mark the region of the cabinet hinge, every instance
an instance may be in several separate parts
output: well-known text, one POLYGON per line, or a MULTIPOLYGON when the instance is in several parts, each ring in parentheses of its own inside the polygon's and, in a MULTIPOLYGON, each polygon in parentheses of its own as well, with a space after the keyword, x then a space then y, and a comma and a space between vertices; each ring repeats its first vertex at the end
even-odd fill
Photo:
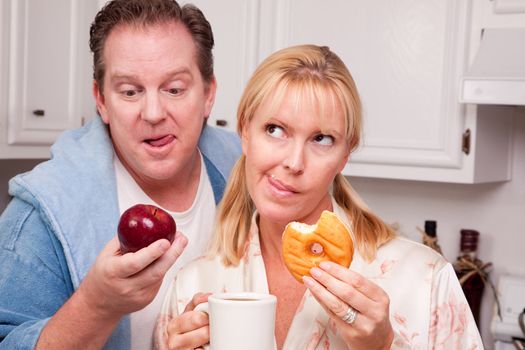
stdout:
POLYGON ((462 151, 467 155, 469 155, 470 151, 471 143, 471 133, 470 129, 466 129, 463 134, 462 137, 462 151))

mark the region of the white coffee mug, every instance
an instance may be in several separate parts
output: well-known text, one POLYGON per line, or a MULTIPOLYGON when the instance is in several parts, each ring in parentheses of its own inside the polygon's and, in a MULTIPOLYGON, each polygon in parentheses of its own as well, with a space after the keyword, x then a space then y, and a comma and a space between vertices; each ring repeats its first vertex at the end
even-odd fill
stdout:
POLYGON ((274 339, 275 324, 276 296, 268 294, 244 292, 242 293, 220 293, 209 296, 207 303, 199 304, 195 309, 208 313, 210 321, 210 340, 209 349, 214 350, 244 350, 248 349, 253 350, 275 350, 275 337, 274 339))

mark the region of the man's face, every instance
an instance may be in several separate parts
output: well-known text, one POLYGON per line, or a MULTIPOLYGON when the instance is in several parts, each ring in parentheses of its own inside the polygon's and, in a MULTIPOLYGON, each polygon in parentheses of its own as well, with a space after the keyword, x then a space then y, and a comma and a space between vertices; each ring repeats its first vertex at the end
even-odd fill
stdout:
POLYGON ((137 27, 126 25, 118 26, 111 31, 105 44, 103 55, 106 68, 104 79, 104 91, 100 92, 95 81, 94 92, 98 109, 104 122, 109 125, 112 140, 117 154, 124 165, 139 184, 153 184, 183 179, 194 167, 198 158, 197 145, 204 121, 210 113, 214 100, 216 86, 214 81, 206 86, 199 71, 196 59, 196 47, 187 29, 181 23, 166 23, 145 27, 137 27))

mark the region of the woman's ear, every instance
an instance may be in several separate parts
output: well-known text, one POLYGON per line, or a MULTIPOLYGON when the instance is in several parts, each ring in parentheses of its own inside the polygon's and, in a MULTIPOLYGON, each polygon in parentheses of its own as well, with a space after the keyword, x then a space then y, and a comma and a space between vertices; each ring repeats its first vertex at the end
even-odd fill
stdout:
POLYGON ((350 146, 347 146, 347 149, 345 155, 342 157, 341 162, 339 168, 339 173, 343 171, 344 168, 348 162, 350 154, 351 153, 350 150, 351 149, 350 146))
POLYGON ((245 156, 246 155, 248 146, 248 131, 246 125, 246 124, 242 127, 241 132, 241 142, 242 152, 245 156))

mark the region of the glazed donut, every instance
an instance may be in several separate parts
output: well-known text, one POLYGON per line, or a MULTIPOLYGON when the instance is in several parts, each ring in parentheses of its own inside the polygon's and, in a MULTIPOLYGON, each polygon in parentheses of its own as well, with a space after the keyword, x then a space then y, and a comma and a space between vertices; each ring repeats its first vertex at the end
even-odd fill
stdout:
POLYGON ((298 281, 302 283, 302 276, 308 275, 311 268, 318 265, 323 261, 332 261, 345 267, 349 267, 352 261, 354 248, 353 241, 349 231, 345 224, 341 221, 337 215, 332 212, 324 210, 315 225, 309 225, 299 222, 290 222, 285 228, 282 238, 282 252, 284 261, 286 266, 291 273, 298 281))

